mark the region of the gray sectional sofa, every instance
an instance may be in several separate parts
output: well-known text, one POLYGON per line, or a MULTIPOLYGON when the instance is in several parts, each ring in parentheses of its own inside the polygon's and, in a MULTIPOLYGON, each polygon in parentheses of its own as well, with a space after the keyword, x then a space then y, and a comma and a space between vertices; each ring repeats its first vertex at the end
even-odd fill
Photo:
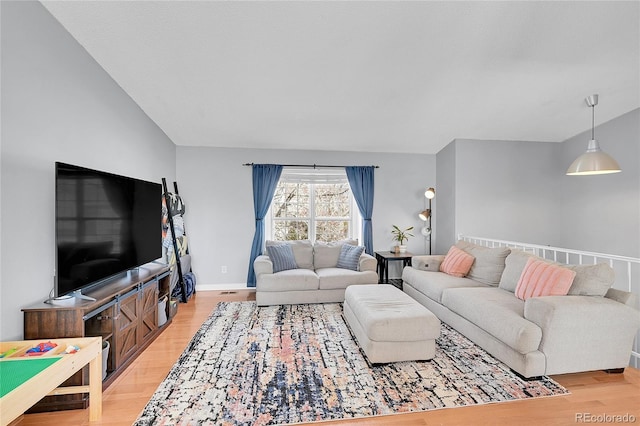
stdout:
POLYGON ((623 369, 628 365, 634 338, 640 326, 640 313, 635 308, 634 294, 610 288, 614 281, 614 271, 606 264, 564 266, 574 270, 576 274, 567 295, 536 297, 521 300, 513 293, 528 259, 533 255, 522 251, 503 247, 489 248, 461 241, 455 245, 476 258, 467 276, 461 278, 439 272, 439 267, 445 256, 417 256, 412 259, 412 266, 405 267, 402 275, 404 291, 431 311, 441 320, 457 330, 518 373, 527 378, 544 375, 596 370, 610 370, 623 369))
MULTIPOLYGON (((344 302, 345 288, 350 285, 377 284, 379 279, 376 270, 377 263, 375 258, 365 253, 361 254, 356 271, 337 267, 339 257, 343 244, 357 245, 357 240, 346 240, 328 243, 322 242, 317 242, 313 244, 308 240, 286 241, 291 247, 298 268, 273 272, 273 261, 266 255, 260 255, 254 262, 254 269, 256 276, 256 301, 258 306, 287 304, 344 302)), ((284 243, 279 241, 267 241, 266 246, 284 243)))

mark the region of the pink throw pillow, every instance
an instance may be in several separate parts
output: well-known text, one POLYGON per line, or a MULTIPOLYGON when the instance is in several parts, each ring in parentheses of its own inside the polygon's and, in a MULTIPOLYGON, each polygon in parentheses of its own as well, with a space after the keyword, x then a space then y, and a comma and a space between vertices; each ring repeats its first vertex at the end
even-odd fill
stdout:
POLYGON ((475 259, 473 256, 454 246, 452 246, 448 252, 440 266, 440 271, 453 276, 460 277, 466 276, 469 272, 475 259))
POLYGON ((557 295, 567 295, 577 272, 531 257, 527 262, 520 277, 515 290, 515 296, 523 300, 534 297, 557 295))

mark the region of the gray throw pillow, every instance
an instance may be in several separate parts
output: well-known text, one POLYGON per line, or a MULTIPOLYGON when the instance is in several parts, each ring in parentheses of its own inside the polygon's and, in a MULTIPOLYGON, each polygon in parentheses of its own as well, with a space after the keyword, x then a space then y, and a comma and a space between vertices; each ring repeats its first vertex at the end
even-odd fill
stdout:
POLYGON ((503 272, 505 268, 505 260, 512 250, 507 247, 486 247, 460 240, 456 245, 460 249, 473 256, 475 260, 469 272, 466 277, 485 284, 496 286, 500 283, 503 272))
POLYGON ((505 260, 505 267, 499 283, 499 288, 512 292, 515 292, 518 282, 527 262, 530 257, 540 258, 524 251, 516 249, 512 249, 510 253, 505 260))
POLYGON ((293 253, 293 251, 290 245, 285 243, 286 244, 274 245, 270 245, 266 247, 268 255, 273 265, 273 272, 276 273, 285 270, 297 269, 297 265, 293 253))
POLYGON ((598 296, 605 296, 610 287, 614 284, 615 278, 615 272, 607 263, 600 263, 588 265, 562 265, 575 271, 576 275, 570 288, 568 294, 573 295, 598 296))
POLYGON ((310 240, 296 240, 280 241, 268 240, 265 242, 265 246, 287 244, 291 246, 295 261, 298 269, 307 269, 314 270, 313 259, 313 246, 310 240))
POLYGON ((346 244, 354 246, 358 246, 358 241, 356 240, 347 239, 333 242, 328 242, 316 241, 313 247, 313 262, 315 269, 329 268, 333 268, 337 267, 338 259, 341 251, 341 247, 346 244))
POLYGON ((359 260, 364 250, 364 246, 355 246, 347 244, 343 244, 341 249, 337 264, 337 268, 349 269, 356 271, 358 270, 359 260))

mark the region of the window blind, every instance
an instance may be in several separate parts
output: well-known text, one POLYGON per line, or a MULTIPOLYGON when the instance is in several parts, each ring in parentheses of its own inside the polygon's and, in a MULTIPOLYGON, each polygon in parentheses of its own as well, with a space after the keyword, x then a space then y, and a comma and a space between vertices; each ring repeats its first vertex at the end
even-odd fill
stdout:
POLYGON ((347 182, 347 178, 345 170, 341 168, 309 169, 291 168, 284 167, 280 180, 284 182, 299 183, 333 184, 338 183, 343 183, 347 182))

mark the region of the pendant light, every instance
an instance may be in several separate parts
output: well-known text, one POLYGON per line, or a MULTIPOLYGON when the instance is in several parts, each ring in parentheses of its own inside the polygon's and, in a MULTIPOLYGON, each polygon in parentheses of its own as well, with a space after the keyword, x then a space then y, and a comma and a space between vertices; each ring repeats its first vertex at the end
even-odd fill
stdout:
POLYGON ((576 159, 567 170, 566 175, 590 175, 616 173, 621 171, 620 167, 615 159, 601 150, 598 143, 595 139, 594 134, 594 113, 595 107, 598 103, 598 95, 595 94, 584 99, 588 106, 592 108, 592 126, 591 139, 588 144, 587 151, 576 159))

